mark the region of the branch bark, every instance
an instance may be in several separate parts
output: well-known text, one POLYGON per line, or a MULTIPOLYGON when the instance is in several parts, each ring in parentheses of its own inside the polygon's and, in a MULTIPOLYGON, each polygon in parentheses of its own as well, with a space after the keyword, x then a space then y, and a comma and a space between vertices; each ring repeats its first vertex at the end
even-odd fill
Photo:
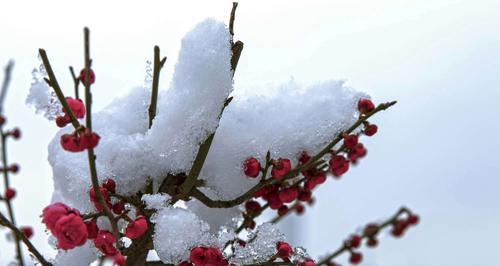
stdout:
POLYGON ((153 76, 152 87, 151 102, 148 110, 149 116, 149 128, 151 128, 154 119, 156 115, 157 107, 158 94, 159 80, 160 71, 166 61, 166 57, 160 60, 160 50, 159 46, 155 46, 154 49, 154 57, 153 76))

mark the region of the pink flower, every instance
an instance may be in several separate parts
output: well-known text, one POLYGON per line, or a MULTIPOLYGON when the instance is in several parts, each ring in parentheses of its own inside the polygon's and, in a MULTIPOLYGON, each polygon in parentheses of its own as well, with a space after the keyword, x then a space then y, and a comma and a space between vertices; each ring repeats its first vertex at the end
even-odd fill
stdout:
POLYGON ((78 214, 78 211, 72 209, 66 205, 62 203, 54 203, 44 208, 42 212, 42 221, 51 232, 54 230, 56 222, 61 218, 71 213, 75 213, 78 214))
POLYGON ((80 216, 73 213, 71 213, 58 219, 54 227, 53 234, 57 238, 58 242, 58 248, 66 250, 74 248, 82 245, 86 242, 88 235, 87 228, 80 216))

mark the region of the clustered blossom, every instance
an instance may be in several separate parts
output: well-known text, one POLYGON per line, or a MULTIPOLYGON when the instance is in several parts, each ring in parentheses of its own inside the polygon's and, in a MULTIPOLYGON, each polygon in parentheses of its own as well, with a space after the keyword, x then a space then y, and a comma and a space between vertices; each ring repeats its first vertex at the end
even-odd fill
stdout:
MULTIPOLYGON (((301 172, 304 178, 303 182, 291 183, 290 180, 282 180, 292 169, 292 164, 289 158, 270 159, 269 163, 272 167, 271 172, 271 178, 280 183, 263 186, 252 195, 257 199, 261 198, 268 203, 269 208, 276 210, 279 216, 283 216, 289 213, 290 208, 287 204, 294 202, 293 208, 296 213, 302 214, 304 210, 304 205, 300 202, 305 202, 312 204, 313 200, 312 195, 312 190, 326 181, 328 173, 337 179, 345 174, 349 169, 351 164, 356 164, 360 158, 363 158, 367 153, 366 149, 363 144, 359 142, 359 135, 355 134, 344 134, 342 140, 342 146, 338 151, 332 150, 330 159, 328 162, 328 171, 324 168, 313 167, 301 172)), ((261 163, 254 157, 250 157, 243 162, 243 170, 246 176, 251 177, 257 177, 260 173, 264 174, 267 170, 261 168, 261 163)), ((246 228, 255 228, 255 223, 251 217, 258 215, 260 211, 260 203, 254 200, 250 200, 245 204, 246 210, 245 217, 247 218, 246 223, 246 228)), ((361 117, 374 110, 374 105, 371 100, 362 98, 358 102, 358 109, 361 117)), ((311 156, 307 151, 303 151, 297 158, 298 163, 295 167, 300 167, 309 163, 311 156)), ((373 136, 377 130, 377 126, 366 122, 364 125, 364 134, 368 136, 373 136)))
MULTIPOLYGON (((184 39, 179 60, 169 93, 158 105, 172 107, 157 113, 152 107, 155 96, 152 92, 149 113, 149 129, 146 123, 138 122, 142 116, 136 116, 113 128, 98 122, 96 127, 105 140, 101 145, 99 165, 91 155, 101 138, 91 127, 91 105, 86 106, 75 91, 75 98, 64 97, 62 92, 57 93, 59 100, 64 107, 56 120, 57 127, 74 126, 74 131, 62 135, 53 144, 57 159, 51 165, 64 165, 53 175, 56 180, 68 180, 84 173, 77 160, 65 165, 63 156, 57 156, 64 151, 75 152, 89 151, 92 187, 81 181, 79 190, 84 195, 73 198, 67 192, 72 190, 59 189, 61 201, 73 200, 71 206, 91 211, 84 214, 77 209, 57 201, 42 210, 42 221, 57 241, 57 248, 66 251, 87 245, 94 253, 97 249, 101 259, 106 258, 121 266, 125 265, 127 255, 132 263, 138 254, 146 255, 153 247, 162 262, 180 266, 218 266, 239 265, 250 256, 251 264, 264 265, 280 263, 302 266, 316 266, 316 261, 310 258, 304 249, 291 246, 273 224, 292 212, 303 214, 306 204, 314 204, 313 190, 327 181, 328 177, 339 178, 368 153, 360 139, 364 136, 374 136, 379 128, 366 120, 380 109, 365 94, 352 91, 332 81, 331 87, 341 87, 341 92, 331 96, 346 94, 345 111, 331 121, 347 125, 357 122, 352 128, 335 127, 320 143, 334 134, 334 141, 318 154, 311 154, 320 147, 306 143, 287 151, 272 145, 273 159, 269 150, 265 160, 258 161, 261 145, 253 150, 239 149, 241 154, 234 156, 230 167, 235 175, 249 178, 234 178, 228 182, 247 182, 256 186, 234 200, 222 200, 204 192, 213 188, 210 174, 204 173, 198 160, 203 157, 201 145, 205 145, 218 127, 221 113, 230 101, 233 81, 235 46, 232 35, 223 24, 208 20, 184 39), (238 228, 222 226, 218 228, 202 217, 204 209, 194 210, 189 204, 221 205, 234 211, 238 204, 244 203, 243 220, 238 228), (255 220, 267 207, 278 214, 274 219, 257 227, 255 220), (128 164, 130 158, 123 159, 123 153, 138 162, 120 170, 112 165, 128 164), (142 157, 142 153, 160 154, 162 161, 155 161, 156 156, 142 157), (155 196, 152 205, 143 199, 145 195, 155 196), (176 120, 181 120, 187 127, 179 129, 176 120), (199 50, 194 44, 201 40, 205 43, 199 50), (201 108, 198 113, 191 113, 193 105, 201 108), (134 175, 135 184, 123 176, 134 175), (170 115, 180 110, 183 116, 170 115), (174 203, 193 200, 186 205, 174 203), (192 62, 204 62, 199 65, 191 66, 192 62), (86 126, 79 122, 87 117, 86 126), (168 163, 170 167, 156 167, 168 163), (163 142, 174 142, 173 147, 163 142), (247 234, 238 234, 246 228, 247 234), (213 93, 219 96, 208 99, 213 93), (207 118, 200 114, 212 114, 207 118), (193 150, 192 154, 181 150, 193 150), (184 164, 194 165, 187 169, 184 164), (216 239, 214 229, 219 231, 216 239), (121 141, 110 141, 113 137, 121 141), (118 188, 115 180, 120 181, 118 188)), ((420 218, 408 210, 404 210, 389 222, 368 224, 361 233, 351 235, 343 244, 341 252, 349 252, 350 264, 359 264, 364 256, 359 250, 363 244, 371 248, 378 244, 377 234, 383 227, 392 226, 391 235, 401 237, 409 227, 417 224, 420 218)), ((95 72, 84 69, 74 79, 77 91, 80 83, 86 85, 85 97, 89 97, 89 86, 95 82, 95 72)), ((16 195, 14 188, 6 188, 3 199, 10 200, 16 195)), ((155 46, 155 68, 163 66, 164 60, 159 62, 159 49, 155 46)), ((16 173, 19 169, 16 163, 4 168, 4 172, 16 173)), ((22 227, 20 232, 29 238, 34 233, 30 227, 22 227)), ((14 129, 4 134, 15 138, 20 138, 20 130, 14 129)), ((121 121, 123 117, 106 114, 113 121, 121 121)), ((334 265, 333 256, 327 258, 327 265, 334 265)), ((319 86, 315 92, 324 92, 326 87, 319 86)), ((90 58, 86 53, 86 65, 90 66, 90 58)), ((310 123, 309 128, 324 127, 310 123)), ((204 169, 214 167, 208 163, 204 169)), ((0 125, 5 122, 0 115, 0 125)), ((92 260, 98 258, 92 253, 92 260)))
MULTIPOLYGON (((42 213, 42 221, 57 240, 57 247, 64 250, 68 250, 85 244, 88 240, 92 240, 95 247, 103 254, 107 257, 112 259, 116 265, 124 265, 126 259, 120 252, 116 246, 117 239, 112 232, 99 228, 96 222, 95 218, 88 218, 84 222, 85 215, 81 215, 78 210, 69 207, 62 203, 58 202, 45 207, 42 213)), ((144 216, 139 215, 133 220, 126 214, 123 201, 118 201, 112 205, 110 195, 115 192, 115 181, 109 178, 98 188, 108 208, 112 208, 115 214, 127 221, 124 231, 122 236, 132 239, 136 239, 145 234, 148 229, 148 222, 144 216)), ((98 199, 93 188, 89 189, 89 199, 93 204, 98 214, 103 212, 103 208, 98 199)))

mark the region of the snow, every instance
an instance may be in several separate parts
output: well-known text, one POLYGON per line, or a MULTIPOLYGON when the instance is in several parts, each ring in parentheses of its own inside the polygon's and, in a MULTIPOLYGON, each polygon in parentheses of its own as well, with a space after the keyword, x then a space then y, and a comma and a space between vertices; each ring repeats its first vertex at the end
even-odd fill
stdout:
POLYGON ((248 236, 249 240, 244 248, 238 245, 236 245, 234 260, 230 261, 239 265, 246 264, 250 264, 262 262, 266 261, 276 253, 276 246, 279 241, 286 241, 285 235, 279 231, 278 227, 270 223, 264 223, 259 225, 253 233, 248 236), (252 241, 250 240, 256 238, 252 241))
POLYGON ((43 78, 47 75, 44 68, 42 64, 38 69, 34 69, 32 72, 32 78, 33 78, 30 89, 29 88, 29 93, 26 99, 26 104, 35 109, 36 114, 41 114, 49 120, 54 120, 58 116, 62 114, 62 107, 56 97, 54 92, 48 85, 43 78))
MULTIPOLYGON (((199 24, 183 38, 181 48, 169 90, 159 92, 157 115, 152 127, 148 128, 148 110, 151 93, 151 75, 150 62, 146 67, 146 77, 143 85, 132 90, 128 95, 114 101, 104 109, 93 114, 94 129, 102 138, 95 151, 97 156, 96 165, 100 182, 110 178, 116 181, 117 194, 131 195, 144 188, 148 180, 153 181, 153 188, 157 188, 167 174, 188 173, 200 145, 210 134, 216 131, 215 137, 200 176, 205 181, 204 192, 213 199, 231 199, 242 194, 259 180, 245 177, 242 170, 242 162, 251 155, 263 162, 268 150, 273 158, 286 157, 295 165, 299 154, 304 151, 314 154, 320 150, 340 132, 346 129, 356 121, 358 114, 356 106, 359 99, 368 96, 349 87, 342 81, 331 80, 309 85, 292 80, 268 91, 274 92, 267 95, 252 95, 244 96, 233 90, 232 72, 230 68, 230 36, 224 23, 208 19, 199 24), (220 110, 231 93, 235 97, 219 119, 220 110)), ((222 248, 227 241, 235 238, 234 228, 241 215, 241 210, 237 207, 226 209, 211 209, 196 200, 183 204, 184 208, 168 206, 167 201, 171 197, 163 194, 146 194, 141 199, 148 208, 158 211, 151 219, 154 224, 154 246, 159 258, 165 263, 177 263, 186 259, 191 248, 197 246, 215 246, 222 248)), ((49 161, 53 169, 54 186, 53 201, 60 201, 78 209, 83 213, 94 211, 88 197, 90 183, 87 153, 68 153, 60 147, 60 135, 74 131, 69 125, 59 131, 49 145, 49 161)), ((276 242, 285 240, 285 236, 272 224, 266 223, 259 226, 248 238, 253 239, 245 248, 237 247, 233 259, 235 263, 264 262, 276 252, 276 242)), ((35 107, 36 111, 52 119, 60 106, 51 102, 53 98, 47 85, 41 78, 44 69, 35 72, 27 103, 35 107)), ((94 251, 86 246, 70 251, 88 261, 95 256, 94 251)), ((58 256, 58 263, 63 263, 70 255, 62 253, 58 256)), ((109 227, 104 218, 97 222, 105 228, 109 227)))
POLYGON ((161 193, 156 193, 158 194, 144 194, 141 199, 146 205, 146 209, 150 209, 159 210, 165 208, 167 205, 167 201, 171 198, 169 195, 161 193))
POLYGON ((87 241, 87 243, 82 246, 66 251, 60 250, 52 262, 54 266, 65 266, 69 265, 76 266, 88 266, 99 257, 99 253, 95 247, 93 246, 92 241, 87 241))
POLYGON ((190 249, 197 246, 209 246, 213 242, 213 238, 209 233, 209 225, 203 221, 197 216, 189 210, 178 208, 165 208, 160 211, 152 218, 152 222, 155 223, 154 234, 153 239, 154 247, 158 255, 162 262, 176 264, 188 258, 190 249))

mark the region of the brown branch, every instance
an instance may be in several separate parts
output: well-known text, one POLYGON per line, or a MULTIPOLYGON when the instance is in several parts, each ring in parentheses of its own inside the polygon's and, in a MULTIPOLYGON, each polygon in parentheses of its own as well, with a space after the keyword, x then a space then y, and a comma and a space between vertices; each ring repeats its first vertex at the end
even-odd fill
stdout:
POLYGON ((342 140, 344 134, 349 134, 365 122, 369 118, 375 114, 388 108, 396 104, 396 101, 379 104, 373 111, 360 117, 353 125, 343 132, 339 133, 336 138, 335 138, 319 152, 315 155, 306 163, 302 165, 299 165, 293 169, 280 180, 276 180, 271 178, 259 183, 243 194, 232 200, 213 200, 211 199, 196 188, 192 190, 191 195, 192 196, 199 200, 208 207, 215 208, 230 208, 239 205, 252 197, 255 191, 265 186, 288 180, 297 176, 303 171, 308 170, 317 165, 322 163, 322 157, 331 152, 332 148, 342 140))
MULTIPOLYGON (((197 182, 198 178, 207 156, 209 151, 216 132, 212 132, 204 142, 200 144, 200 147, 190 170, 186 179, 180 188, 180 193, 179 197, 174 198, 173 201, 174 202, 179 198, 185 198, 190 195, 197 182)), ((231 39, 232 48, 231 67, 234 76, 235 70, 239 60, 243 47, 243 43, 239 41, 233 44, 231 39)), ((231 13, 230 26, 230 32, 232 36, 233 32, 234 14, 238 3, 233 3, 233 9, 231 13)), ((220 118, 225 108, 229 103, 233 99, 230 96, 226 101, 220 112, 219 117, 220 118)))
MULTIPOLYGON (((10 229, 14 234, 16 238, 16 239, 20 239, 25 244, 28 249, 36 258, 42 265, 47 266, 51 266, 52 264, 47 261, 24 234, 12 223, 1 213, 0 214, 0 224, 10 229)), ((21 265, 24 265, 22 261, 20 261, 21 265)))
POLYGON ((149 116, 149 128, 151 128, 154 119, 156 115, 157 107, 158 93, 159 79, 160 71, 166 61, 166 57, 160 60, 160 50, 159 46, 155 46, 154 49, 154 59, 153 76, 152 87, 151 102, 148 110, 149 116))

